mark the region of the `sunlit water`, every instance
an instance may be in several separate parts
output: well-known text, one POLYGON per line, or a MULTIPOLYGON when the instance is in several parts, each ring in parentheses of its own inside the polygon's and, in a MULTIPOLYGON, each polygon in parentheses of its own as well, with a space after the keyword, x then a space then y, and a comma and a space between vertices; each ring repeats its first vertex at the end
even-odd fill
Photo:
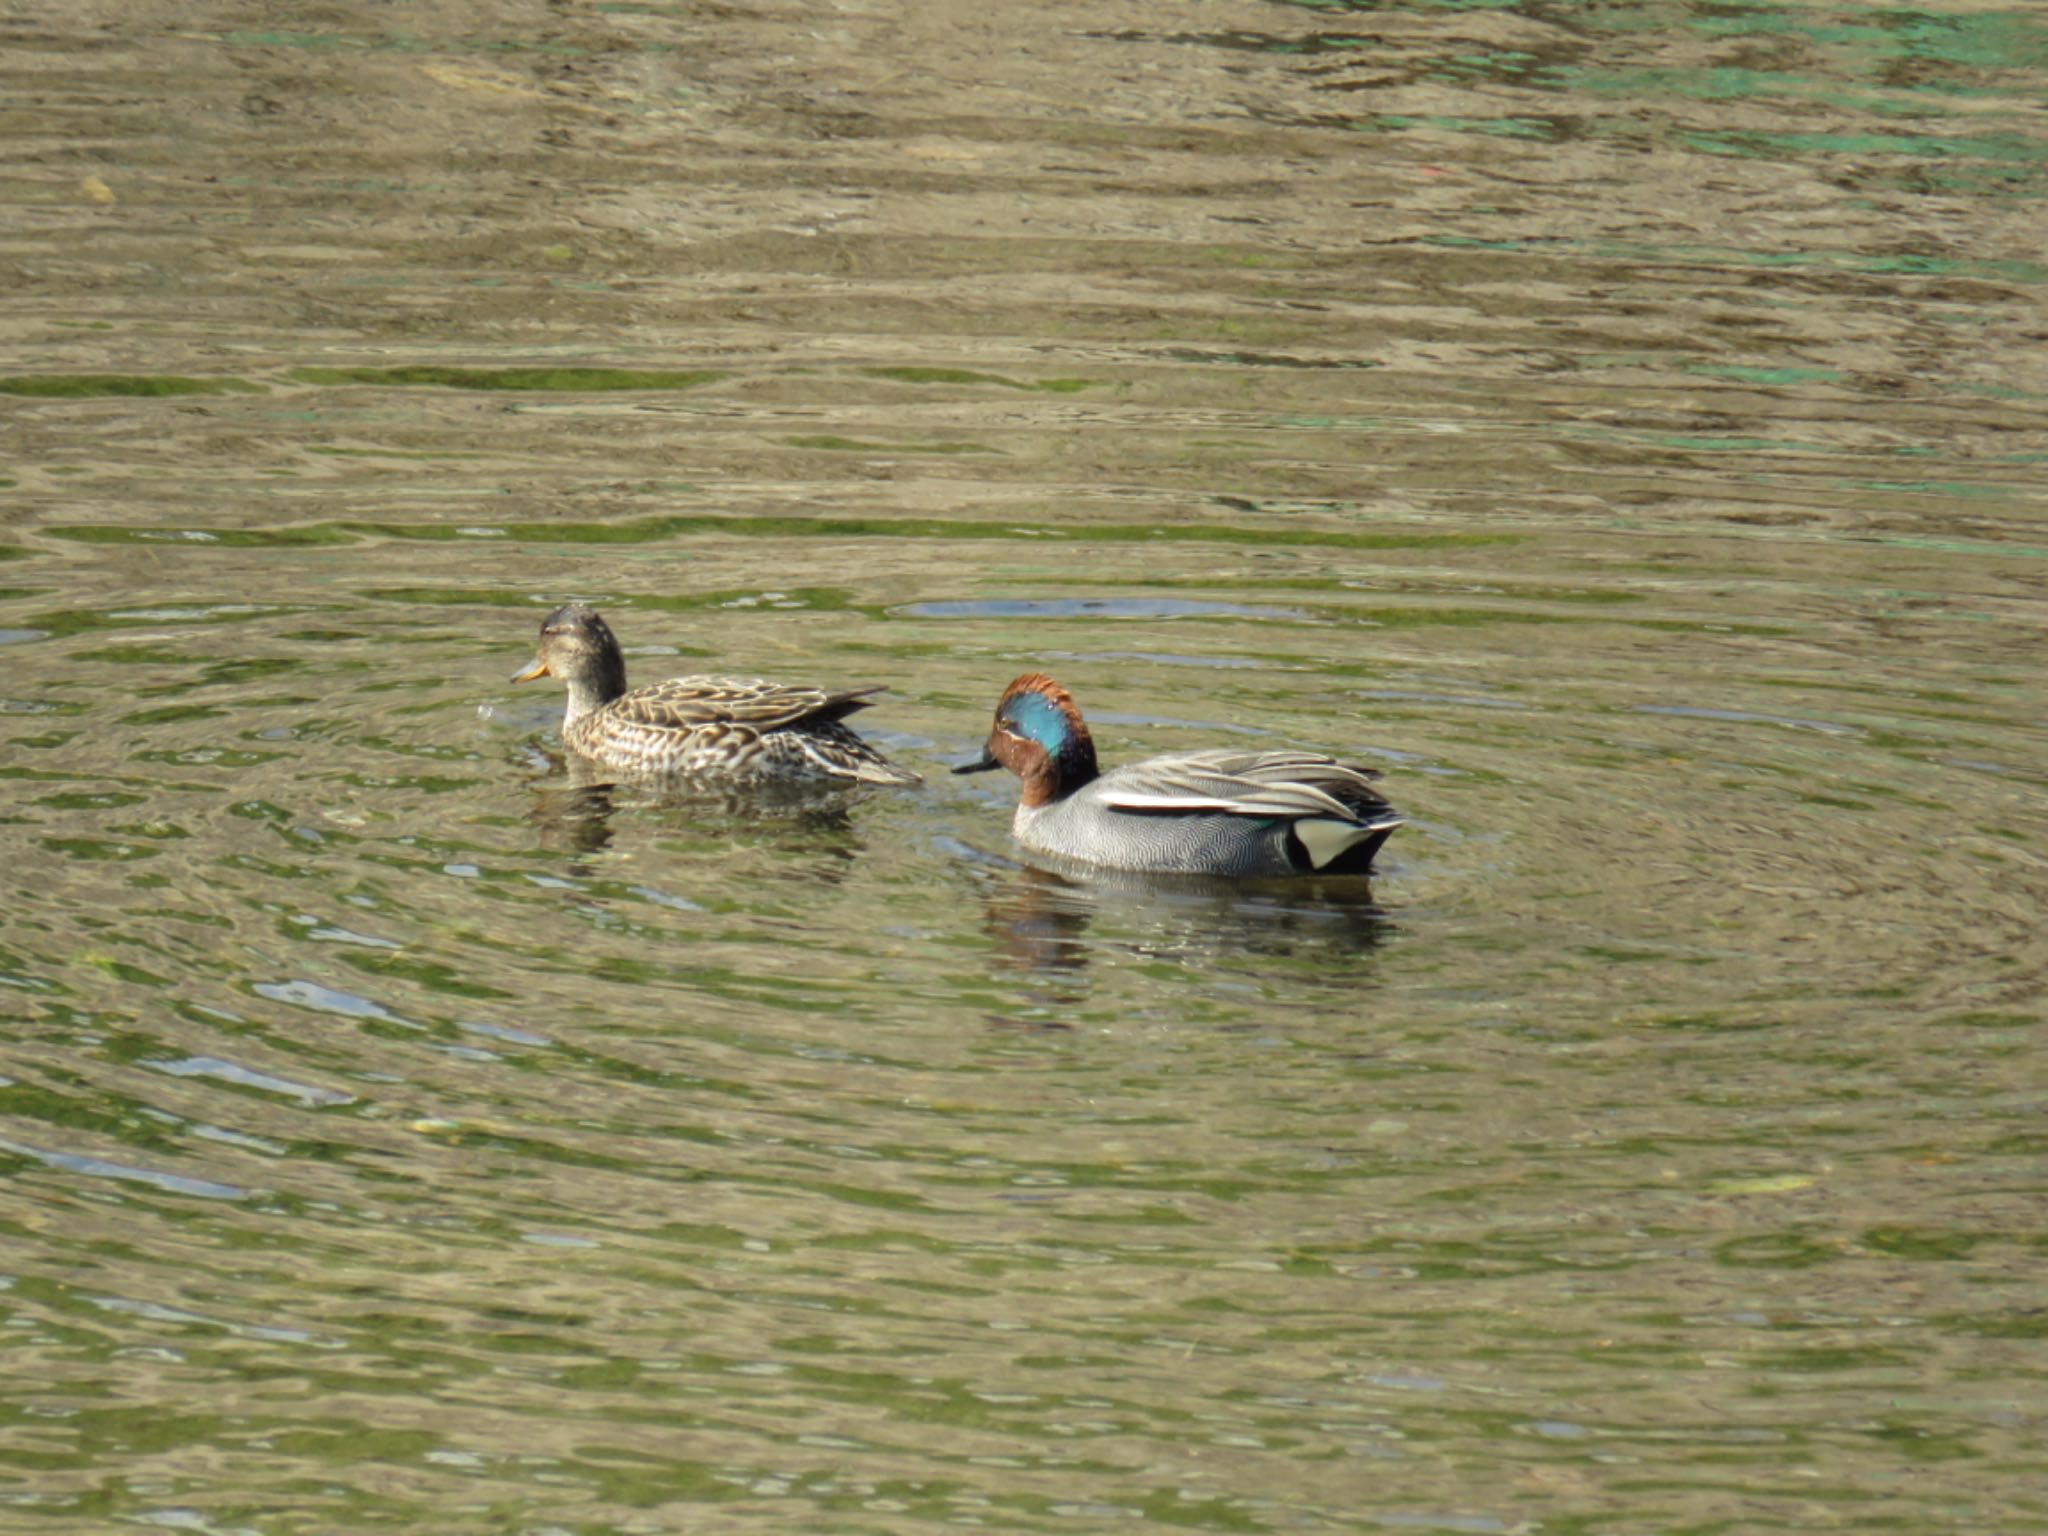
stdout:
POLYGON ((0 1527, 45 1532, 1197 1530, 2044 1531, 2044 681, 2043 18, 2023 7, 1208 4, 783 8, 70 9, 6 22, 0 481, 4 820, 0 1527), (1007 781, 955 779, 1005 681, 1028 667, 1073 688, 1108 759, 1242 741, 1360 753, 1407 816, 1373 885, 1233 894, 1066 881, 1016 861, 1007 781), (556 760, 559 693, 508 686, 547 607, 573 596, 606 609, 641 680, 698 669, 893 689, 859 724, 928 787, 773 815, 588 784, 556 760))

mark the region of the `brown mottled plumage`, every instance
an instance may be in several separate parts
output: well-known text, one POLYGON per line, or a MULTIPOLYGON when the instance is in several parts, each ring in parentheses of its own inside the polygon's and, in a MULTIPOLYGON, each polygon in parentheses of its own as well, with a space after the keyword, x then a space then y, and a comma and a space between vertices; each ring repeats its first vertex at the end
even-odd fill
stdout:
POLYGON ((841 721, 883 690, 879 685, 840 690, 711 676, 680 677, 627 691, 624 661, 612 631, 595 609, 576 602, 553 610, 542 623, 535 662, 514 677, 515 682, 553 675, 569 687, 561 738, 569 748, 609 766, 639 773, 731 782, 916 785, 920 776, 892 764, 841 721))

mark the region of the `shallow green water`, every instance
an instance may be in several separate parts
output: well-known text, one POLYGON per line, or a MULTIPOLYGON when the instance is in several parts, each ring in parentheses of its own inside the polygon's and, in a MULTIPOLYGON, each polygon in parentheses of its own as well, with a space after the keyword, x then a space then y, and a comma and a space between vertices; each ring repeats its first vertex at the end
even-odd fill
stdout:
POLYGON ((1465 1532, 2048 1531, 2043 1382, 2044 592, 2041 20, 2025 9, 1750 6, 1216 4, 711 13, 664 6, 411 12, 79 12, 14 26, 0 238, 0 857, 13 874, 0 948, 1 1528, 43 1532, 1420 1530, 1465 1532), (1012 674, 1045 668, 1076 691, 1106 760, 1245 739, 1359 752, 1408 816, 1373 887, 1230 895, 1066 882, 1016 862, 1006 783, 951 778, 1012 674), (603 606, 643 681, 674 669, 892 686, 861 727, 930 783, 823 815, 766 815, 581 784, 551 759, 560 695, 510 687, 542 612, 571 596, 603 606))

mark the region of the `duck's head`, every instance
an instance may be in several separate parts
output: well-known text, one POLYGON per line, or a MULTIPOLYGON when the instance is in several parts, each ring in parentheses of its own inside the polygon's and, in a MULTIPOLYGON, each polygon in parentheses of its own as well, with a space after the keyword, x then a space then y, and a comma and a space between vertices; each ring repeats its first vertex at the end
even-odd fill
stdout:
POLYGON ((1094 749, 1088 729, 1070 694, 1050 677, 1035 672, 1018 677, 1007 688, 996 708, 993 727, 979 759, 954 767, 955 774, 1007 768, 1022 780, 1022 805, 1029 807, 1045 804, 1090 782, 1098 773, 1094 749))
POLYGON ((551 611, 541 623, 534 661, 511 679, 516 683, 551 675, 566 682, 572 695, 581 695, 601 704, 625 692, 625 668, 618 642, 603 618, 587 604, 569 603, 551 611))

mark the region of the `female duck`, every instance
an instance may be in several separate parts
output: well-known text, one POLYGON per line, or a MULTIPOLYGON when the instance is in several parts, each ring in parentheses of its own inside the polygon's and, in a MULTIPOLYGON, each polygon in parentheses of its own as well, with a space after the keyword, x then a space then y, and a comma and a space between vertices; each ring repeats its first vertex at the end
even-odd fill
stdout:
POLYGON ((1247 877, 1367 872, 1377 848, 1402 821, 1368 782, 1376 772, 1313 752, 1216 750, 1161 756, 1100 774, 1088 729, 1068 692, 1045 674, 1026 674, 1011 683, 997 706, 993 728, 980 759, 954 768, 956 774, 1006 767, 1023 781, 1013 835, 1028 850, 1125 870, 1247 877))
POLYGON ((535 661, 512 678, 515 683, 552 675, 567 683, 568 702, 560 735, 569 748, 610 767, 642 773, 761 785, 916 785, 920 776, 892 764, 841 721, 884 689, 874 686, 839 691, 709 676, 676 678, 627 692, 623 655, 609 626, 592 607, 575 602, 555 609, 542 622, 535 661))

